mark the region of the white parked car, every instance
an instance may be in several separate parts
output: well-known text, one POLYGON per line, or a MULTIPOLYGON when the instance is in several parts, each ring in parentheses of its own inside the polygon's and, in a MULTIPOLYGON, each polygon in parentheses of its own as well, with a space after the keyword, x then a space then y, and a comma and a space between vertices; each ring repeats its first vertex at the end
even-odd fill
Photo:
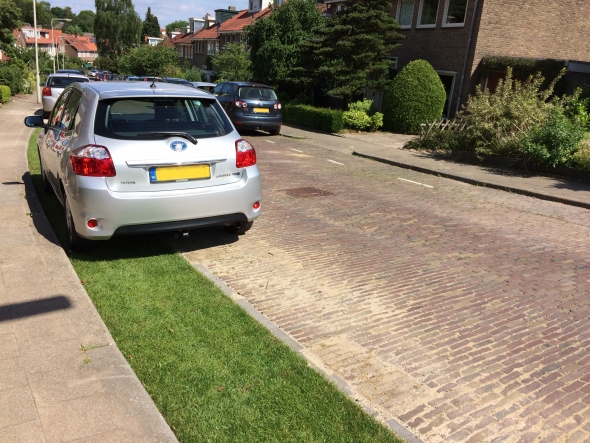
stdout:
POLYGON ((55 104, 57 99, 66 87, 72 83, 77 82, 88 82, 89 80, 86 76, 78 74, 66 73, 60 73, 56 74, 52 74, 47 77, 42 93, 43 117, 47 119, 55 104))
POLYGON ((69 247, 75 251, 87 250, 92 244, 92 240, 106 240, 118 235, 172 231, 183 231, 204 226, 224 225, 229 233, 242 234, 249 230, 261 209, 261 181, 254 149, 250 143, 242 139, 215 98, 203 91, 176 84, 141 82, 86 82, 71 84, 58 99, 46 125, 40 116, 26 117, 25 124, 30 127, 43 127, 37 139, 44 190, 55 193, 63 206, 69 247))

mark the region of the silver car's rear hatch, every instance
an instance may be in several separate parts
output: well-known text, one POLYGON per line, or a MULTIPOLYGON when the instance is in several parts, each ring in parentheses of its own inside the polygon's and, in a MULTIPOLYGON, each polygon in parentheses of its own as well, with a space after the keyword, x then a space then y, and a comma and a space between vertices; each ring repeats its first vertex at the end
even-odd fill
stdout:
POLYGON ((116 171, 116 177, 106 178, 107 187, 114 192, 146 192, 180 190, 227 185, 239 181, 242 177, 243 170, 236 167, 235 133, 224 136, 199 139, 197 145, 182 137, 171 137, 154 140, 150 139, 121 140, 95 136, 96 144, 107 147, 113 160, 116 171))

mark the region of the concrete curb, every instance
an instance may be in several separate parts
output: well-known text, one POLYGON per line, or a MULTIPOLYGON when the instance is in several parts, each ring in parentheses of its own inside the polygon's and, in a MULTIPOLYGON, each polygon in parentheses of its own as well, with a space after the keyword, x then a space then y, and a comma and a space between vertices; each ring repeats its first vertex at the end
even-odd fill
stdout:
POLYGON ((357 151, 353 151, 352 155, 406 169, 450 179, 466 183, 477 186, 481 186, 527 196, 537 198, 543 200, 550 201, 583 208, 590 209, 590 203, 583 202, 523 189, 491 183, 470 178, 437 170, 386 159, 366 154, 361 153, 357 151))
MULTIPOLYGON (((309 365, 319 372, 327 379, 335 384, 339 390, 345 394, 349 398, 355 395, 349 384, 343 379, 335 374, 330 374, 323 369, 312 362, 303 351, 305 350, 299 343, 285 333, 275 324, 248 301, 234 291, 222 280, 201 264, 193 264, 193 267, 216 285, 227 296, 233 300, 240 306, 253 318, 270 331, 274 336, 305 358, 309 365)), ((409 443, 425 443, 417 437, 400 423, 394 419, 383 420, 381 421, 387 426, 399 437, 405 440, 409 443)), ((359 405, 371 416, 378 416, 378 412, 362 404, 359 405)))

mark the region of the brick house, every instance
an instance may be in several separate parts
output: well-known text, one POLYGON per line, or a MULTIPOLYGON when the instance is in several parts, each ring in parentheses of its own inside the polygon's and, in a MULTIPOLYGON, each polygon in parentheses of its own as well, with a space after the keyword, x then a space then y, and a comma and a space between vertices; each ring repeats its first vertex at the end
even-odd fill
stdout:
POLYGON ((93 37, 80 36, 67 34, 63 35, 65 54, 68 56, 72 56, 77 57, 89 63, 93 63, 98 55, 96 42, 93 37))
POLYGON ((64 51, 62 37, 62 31, 55 29, 53 31, 50 29, 44 29, 38 26, 36 30, 29 24, 24 24, 22 28, 13 30, 13 34, 15 38, 15 45, 24 49, 34 49, 35 41, 35 33, 36 31, 38 49, 46 52, 53 58, 64 51))
POLYGON ((487 57, 503 56, 532 59, 556 59, 566 61, 569 77, 581 79, 586 78, 590 68, 590 49, 590 41, 585 37, 590 31, 590 2, 586 0, 420 0, 393 0, 391 12, 402 27, 401 33, 406 37, 393 54, 398 70, 414 59, 424 59, 431 63, 440 75, 448 94, 445 115, 453 116, 458 108, 477 87, 493 87, 500 73, 487 73, 482 70, 482 61, 487 57))

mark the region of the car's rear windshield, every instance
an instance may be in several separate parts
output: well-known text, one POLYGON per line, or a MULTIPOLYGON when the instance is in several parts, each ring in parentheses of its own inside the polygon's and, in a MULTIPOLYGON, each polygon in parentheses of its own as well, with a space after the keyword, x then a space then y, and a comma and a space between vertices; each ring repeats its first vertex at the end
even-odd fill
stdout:
POLYGON ((238 91, 238 97, 242 99, 250 99, 257 100, 270 101, 277 100, 277 96, 273 90, 269 88, 253 87, 240 87, 238 91))
POLYGON ((215 99, 184 98, 167 98, 147 97, 145 98, 126 98, 102 100, 98 104, 95 123, 95 133, 101 136, 120 139, 149 138, 159 139, 167 135, 159 133, 184 133, 196 138, 206 138, 223 136, 233 131, 233 127, 215 99))
POLYGON ((59 87, 64 88, 72 83, 77 82, 88 82, 90 79, 83 77, 50 77, 48 80, 49 84, 47 85, 50 87, 59 87))

